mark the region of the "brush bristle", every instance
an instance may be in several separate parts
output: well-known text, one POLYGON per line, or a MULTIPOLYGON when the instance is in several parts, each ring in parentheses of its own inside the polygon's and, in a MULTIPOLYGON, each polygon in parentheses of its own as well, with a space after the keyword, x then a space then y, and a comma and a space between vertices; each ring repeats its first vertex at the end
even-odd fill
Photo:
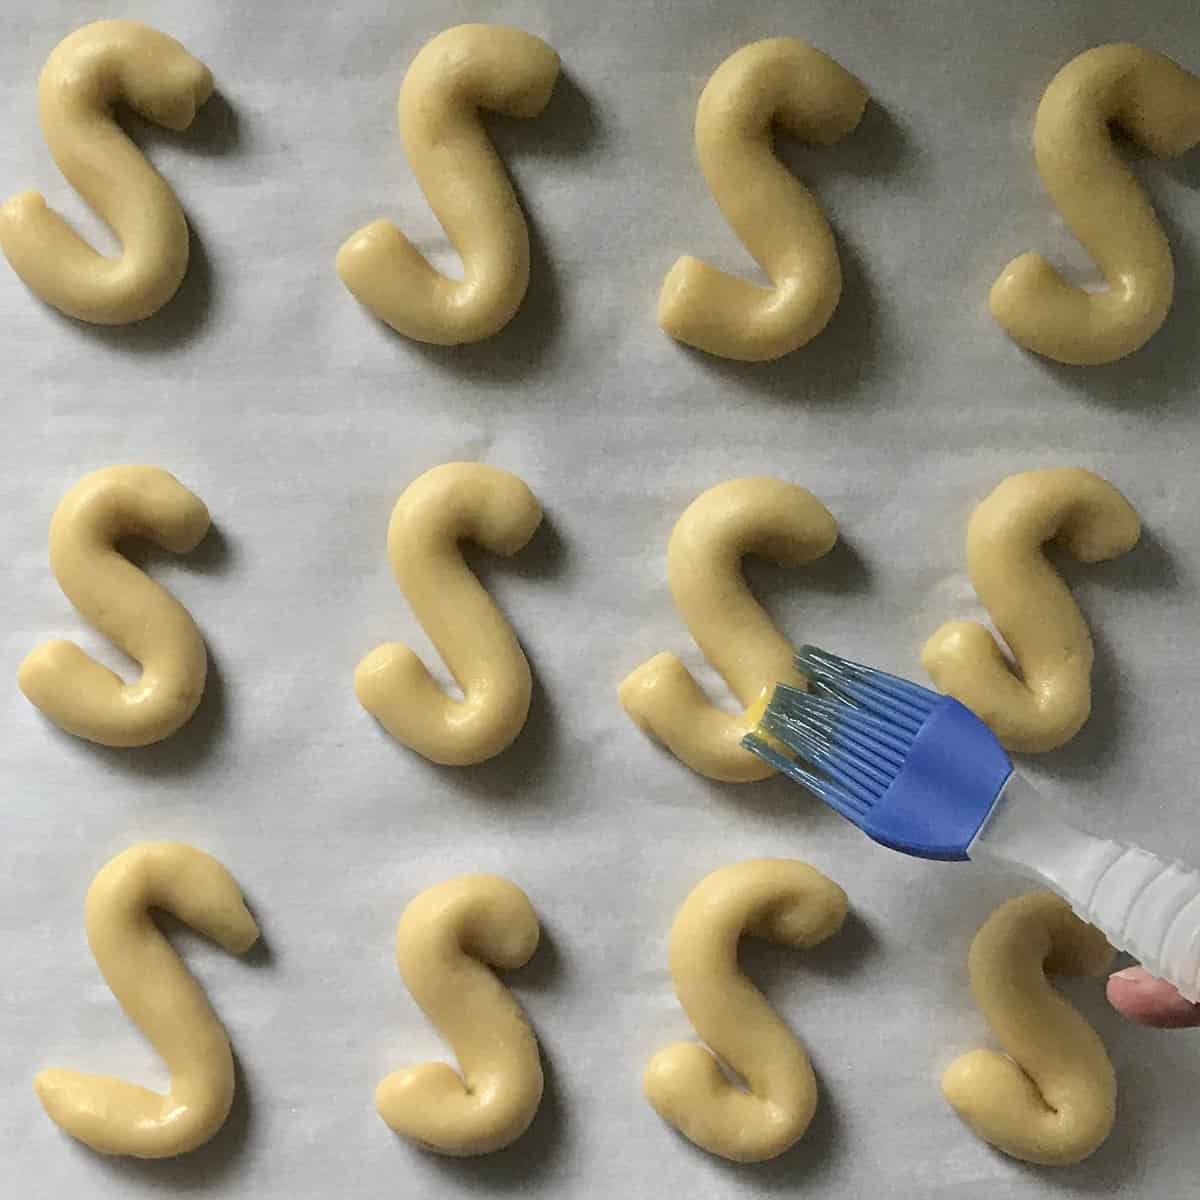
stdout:
POLYGON ((887 791, 905 763, 916 736, 942 697, 909 681, 807 645, 796 655, 795 668, 811 682, 812 692, 780 684, 775 689, 757 729, 745 737, 743 744, 777 769, 814 791, 823 801, 858 824, 887 791), (792 753, 781 753, 779 743, 792 753))

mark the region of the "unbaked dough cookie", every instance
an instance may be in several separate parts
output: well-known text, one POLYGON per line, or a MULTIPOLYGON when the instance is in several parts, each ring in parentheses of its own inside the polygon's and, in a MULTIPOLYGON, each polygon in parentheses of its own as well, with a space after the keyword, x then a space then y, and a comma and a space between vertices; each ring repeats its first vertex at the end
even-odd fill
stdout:
POLYGON ((358 663, 354 684, 360 702, 398 740, 433 761, 450 766, 482 762, 502 752, 519 735, 528 714, 532 685, 530 668, 514 632, 462 557, 458 542, 469 539, 498 554, 511 556, 524 547, 539 526, 543 511, 529 488, 515 474, 480 463, 450 463, 431 469, 414 481, 397 500, 388 528, 388 551, 397 583, 464 694, 462 702, 446 697, 413 650, 398 642, 379 646, 358 663))
POLYGON ((108 746, 131 747, 155 743, 173 734, 191 718, 203 695, 207 671, 207 650, 191 615, 168 591, 131 563, 115 547, 125 537, 143 537, 179 555, 195 550, 208 531, 211 519, 204 503, 164 469, 148 466, 118 466, 89 473, 64 496, 51 520, 49 547, 51 567, 62 590, 84 618, 142 666, 141 678, 129 685, 71 641, 53 640, 35 648, 20 665, 17 682, 28 699, 56 724, 79 737, 108 746))
POLYGON ((198 1148, 218 1131, 229 1113, 235 1090, 234 1063, 228 1039, 205 994, 153 921, 148 910, 162 908, 235 955, 244 954, 260 934, 233 878, 219 862, 195 848, 179 843, 141 843, 117 855, 97 874, 88 891, 85 912, 88 942, 102 975, 126 1013, 159 1053, 171 1074, 166 1095, 118 1079, 59 1068, 39 1072, 34 1089, 50 1117, 67 1132, 101 1153, 149 1158, 172 1157, 198 1148))
POLYGON ((1115 1119, 1116 1083, 1112 1065, 1097 1034, 1072 1005, 1051 987, 1044 974, 1104 976, 1115 954, 1101 932, 1075 916, 1066 901, 1049 891, 1038 891, 1007 901, 981 926, 968 955, 973 997, 1006 1053, 978 1049, 959 1058, 946 1070, 941 1084, 946 1098, 978 1136, 1016 1158, 1044 1165, 1068 1165, 1086 1158, 1107 1138, 1115 1119))
POLYGON ((1176 158, 1200 142, 1200 80, 1164 55, 1128 43, 1093 47, 1060 69, 1041 100, 1035 121, 1034 148, 1039 173, 1065 222, 1104 273, 1108 290, 1095 292, 1071 286, 1039 253, 1025 253, 1009 263, 992 287, 990 311, 1014 339, 1025 348, 1064 363, 1082 365, 1108 364, 1138 349, 1158 330, 1172 306, 1174 270, 1170 247, 1147 196, 1114 148, 1109 125, 1116 124, 1144 149, 1159 157, 1176 158))
MULTIPOLYGON (((741 557, 753 553, 781 566, 797 566, 826 555, 838 538, 834 518, 812 494, 797 485, 766 477, 732 480, 713 487, 696 499, 679 519, 668 542, 667 575, 675 604, 701 650, 748 711, 779 681, 803 686, 792 665, 794 650, 751 594, 740 571, 741 557)), ((764 779, 774 772, 740 744, 742 737, 757 724, 745 711, 738 717, 712 705, 681 661, 674 654, 660 653, 636 669, 619 685, 619 700, 631 718, 696 772, 719 781, 742 782, 764 779)))
POLYGON ((376 1088, 376 1106, 381 1117, 393 1130, 433 1151, 455 1156, 485 1155, 511 1144, 525 1131, 538 1110, 543 1090, 543 1076, 536 1036, 510 992, 497 979, 490 967, 514 970, 524 965, 536 951, 541 930, 526 893, 509 881, 493 875, 467 875, 431 887, 412 900, 400 918, 396 940, 397 966, 412 996, 453 1049, 462 1071, 461 1076, 446 1063, 430 1062, 389 1074, 376 1088))
POLYGON ((68 36, 52 52, 40 76, 38 93, 41 127, 48 147, 62 174, 116 234, 123 250, 116 258, 99 254, 36 192, 20 193, 0 208, 0 246, 19 276, 42 300, 78 320, 105 325, 125 324, 149 317, 171 299, 185 276, 190 253, 187 221, 173 190, 118 125, 111 110, 122 101, 148 120, 175 131, 186 130, 213 90, 212 73, 172 38, 148 26, 127 20, 105 20, 86 25, 68 36))
POLYGON ((481 340, 501 330, 517 312, 529 284, 529 239, 525 220, 506 172, 481 123, 477 110, 486 109, 514 118, 533 118, 547 105, 559 70, 558 56, 543 40, 519 30, 495 25, 469 24, 443 31, 418 53, 405 77, 399 99, 399 122, 406 154, 429 205, 463 260, 463 280, 454 280, 438 272, 391 221, 380 219, 355 232, 340 248, 336 265, 340 278, 360 302, 399 333, 423 342, 450 345, 481 340))
POLYGON ((1058 544, 1083 563, 1101 562, 1127 553, 1138 541, 1140 525, 1136 511, 1109 482, 1079 467, 1025 471, 1005 479, 979 506, 969 519, 966 542, 968 574, 979 598, 1015 656, 1020 676, 1011 671, 999 646, 985 627, 974 622, 954 621, 937 630, 923 648, 922 662, 938 688, 972 709, 990 727, 1007 749, 1022 752, 1043 752, 1062 746, 1078 732, 1090 714, 1093 647, 1089 629, 1066 585, 1045 556, 1044 544, 1058 544))
POLYGON ((842 889, 806 863, 783 859, 757 859, 721 868, 704 878, 689 895, 670 929, 669 964, 677 998, 704 1043, 677 1043, 658 1052, 647 1066, 643 1081, 646 1097, 663 1118, 704 1149, 734 1161, 753 1162, 777 1157, 803 1136, 817 1108, 817 1084, 804 1048, 754 985, 738 970, 737 944, 744 934, 799 949, 817 945, 841 929, 848 903, 842 889), (745 1084, 744 1088, 729 1081, 719 1063, 724 1062, 745 1084))
POLYGON ((675 339, 722 357, 746 361, 772 360, 804 345, 824 329, 839 302, 842 284, 841 268, 832 231, 815 197, 773 155, 771 132, 775 124, 803 141, 824 146, 837 142, 857 126, 869 97, 864 85, 833 60, 797 38, 779 37, 756 42, 738 49, 717 68, 700 95, 695 122, 695 148, 705 179, 727 222, 773 282, 769 289, 728 274, 695 257, 680 257, 666 277, 659 297, 658 322, 675 339))

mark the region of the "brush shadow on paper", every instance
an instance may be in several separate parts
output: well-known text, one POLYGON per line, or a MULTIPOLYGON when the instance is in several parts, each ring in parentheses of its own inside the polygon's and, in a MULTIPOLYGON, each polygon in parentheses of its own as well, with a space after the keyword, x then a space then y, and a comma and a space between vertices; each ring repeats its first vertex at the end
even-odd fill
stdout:
MULTIPOLYGON (((1131 750, 1126 716, 1131 702, 1123 682, 1122 659, 1132 651, 1129 641, 1117 630, 1100 629, 1089 622, 1095 654, 1091 678, 1092 712, 1082 729, 1064 746, 1042 757, 1046 764, 1076 782, 1100 787, 1113 762, 1131 750)), ((1052 554, 1053 566, 1063 574, 1069 588, 1085 573, 1095 586, 1134 594, 1177 589, 1182 581, 1170 550, 1153 529, 1143 528, 1138 544, 1128 554, 1101 564, 1080 564, 1064 554, 1052 554)))

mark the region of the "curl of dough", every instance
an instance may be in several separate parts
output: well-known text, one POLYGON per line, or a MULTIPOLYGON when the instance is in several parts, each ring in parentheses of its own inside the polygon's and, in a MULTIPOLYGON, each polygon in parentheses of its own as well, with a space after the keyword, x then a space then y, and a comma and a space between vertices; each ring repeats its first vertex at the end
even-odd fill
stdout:
POLYGON ((978 1136, 1015 1158, 1043 1165, 1068 1165, 1086 1158, 1105 1140, 1115 1120, 1116 1084, 1113 1068, 1100 1038, 1074 1007, 1051 987, 1044 973, 1072 976, 1103 976, 1115 955, 1101 932, 1075 916, 1066 901, 1046 890, 1014 898, 998 908, 979 930, 969 951, 969 973, 973 997, 1006 1053, 978 1049, 959 1058, 943 1073, 942 1086, 946 1099, 978 1136))
POLYGON ((513 630, 465 562, 457 543, 466 538, 497 554, 512 556, 525 546, 541 522, 542 511, 531 491, 518 477, 506 471, 478 463, 450 463, 429 470, 410 485, 397 501, 388 528, 389 556, 398 585, 465 696, 462 702, 446 697, 415 653, 402 643, 379 645, 360 662, 354 675, 358 700, 395 738, 436 763, 468 766, 499 754, 519 735, 528 714, 532 686, 530 668, 513 630))
POLYGON ((1068 588, 1043 554, 1044 543, 1060 545, 1081 562, 1096 563, 1117 557, 1134 548, 1140 533, 1139 516, 1119 491, 1101 477, 1077 467, 1027 471, 1007 478, 974 510, 967 529, 967 565, 971 584, 1017 661, 1022 677, 1014 676, 993 636, 980 623, 951 621, 936 631, 923 648, 922 663, 938 688, 974 710, 1009 750, 1033 753, 1052 750, 1070 741, 1090 716, 1093 647, 1089 629, 1068 588))
POLYGON ((172 38, 146 25, 124 20, 105 20, 86 25, 59 43, 47 61, 39 79, 39 110, 44 139, 61 173, 116 234, 123 249, 115 259, 99 254, 36 192, 20 193, 0 208, 0 247, 24 282, 42 300, 70 316, 93 324, 116 325, 148 318, 171 299, 185 276, 190 253, 187 220, 173 191, 114 120, 112 108, 123 101, 148 120, 174 131, 186 130, 214 88, 210 71, 172 38))
POLYGON ((737 946, 743 934, 799 949, 817 945, 841 929, 848 903, 842 889, 806 863, 783 859, 760 859, 741 862, 712 872, 693 889, 678 914, 670 932, 669 963, 677 998, 704 1043, 674 1043, 655 1054, 642 1079, 646 1096, 661 1117, 707 1151, 735 1161, 752 1162, 778 1157, 805 1134, 817 1106, 817 1084, 804 1048, 737 965, 737 946), (733 1085, 722 1072, 717 1056, 745 1081, 748 1091, 733 1085))
POLYGON ((48 1115, 67 1132, 103 1154, 166 1158, 196 1149, 217 1133, 229 1113, 235 1090, 234 1064, 228 1039, 205 994, 150 917, 149 908, 164 909, 237 956, 248 951, 260 934, 233 878, 219 862, 195 848, 179 843, 142 843, 117 855, 97 874, 88 891, 85 912, 88 941, 100 971, 122 1008, 162 1057, 171 1075, 166 1095, 118 1079, 59 1068, 40 1071, 33 1084, 48 1115))
POLYGON ((64 496, 51 520, 49 548, 52 571, 63 592, 84 618, 142 666, 141 679, 130 685, 70 641, 56 640, 39 645, 19 665, 18 684, 28 699, 61 728, 79 737, 112 747, 144 746, 167 738, 190 720, 202 697, 207 673, 207 650, 192 617, 172 595, 119 553, 115 544, 124 537, 142 537, 178 555, 192 551, 210 528, 209 512, 202 501, 165 470, 148 466, 118 466, 89 473, 64 496))
POLYGON ((517 1003, 488 967, 514 970, 524 965, 536 951, 540 933, 537 917, 525 893, 509 880, 481 873, 452 879, 422 892, 405 909, 398 926, 396 944, 397 962, 402 978, 417 1003, 452 1048, 462 1070, 461 1076, 446 1063, 430 1062, 388 1074, 376 1089, 376 1109, 394 1131, 444 1155, 467 1156, 491 1153, 512 1143, 527 1129, 537 1111, 544 1087, 537 1038, 517 1003))
POLYGON ((658 324, 673 338, 718 356, 747 362, 776 359, 806 344, 824 329, 838 304, 843 282, 834 236, 816 199, 774 156, 770 131, 774 123, 803 141, 828 147, 856 128, 869 97, 864 85, 830 58, 797 38, 772 38, 741 47, 718 67, 700 95, 695 122, 695 146, 704 177, 727 222, 773 283, 768 289, 728 274, 690 255, 679 258, 666 277, 658 301, 658 324))
POLYGON ((1141 147, 1158 157, 1176 158, 1200 142, 1200 80, 1165 56, 1132 44, 1115 44, 1089 49, 1058 72, 1041 100, 1035 120, 1034 147, 1038 170, 1065 223, 1102 270, 1109 288, 1099 294, 1071 286, 1041 255, 1031 251, 1011 261, 994 283, 989 300, 992 313, 1019 345, 1052 359, 1073 365, 1101 365, 1135 352, 1160 328, 1172 304, 1175 272, 1169 244, 1146 195, 1113 146, 1109 125, 1115 122, 1141 147))
MULTIPOLYGON (((674 601, 695 642, 748 711, 779 681, 804 686, 792 667, 794 651, 750 592, 740 571, 740 559, 753 553, 781 566, 797 566, 824 556, 838 539, 834 518, 812 494, 797 485, 766 477, 731 480, 705 491, 683 512, 670 537, 667 556, 668 579, 674 601)), ((767 778, 773 771, 741 745, 741 739, 756 723, 744 712, 738 717, 712 705, 676 655, 660 653, 636 669, 619 685, 619 700, 632 719, 697 773, 721 781, 746 782, 767 778)))
POLYGON ((445 30, 422 48, 406 73, 399 99, 399 121, 405 152, 428 203, 462 259, 464 276, 461 282, 440 274, 392 222, 382 218, 355 232, 342 246, 335 261, 340 278, 361 304, 402 335, 427 343, 453 345, 482 340, 500 331, 518 311, 529 283, 530 255, 527 225, 507 174, 478 116, 479 108, 526 120, 539 114, 548 103, 559 69, 558 55, 543 40, 514 28, 470 23, 445 30))

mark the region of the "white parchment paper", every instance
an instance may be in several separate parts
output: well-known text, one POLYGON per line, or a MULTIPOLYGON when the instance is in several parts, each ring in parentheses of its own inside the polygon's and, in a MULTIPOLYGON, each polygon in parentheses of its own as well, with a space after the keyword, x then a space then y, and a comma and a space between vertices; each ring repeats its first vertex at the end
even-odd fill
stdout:
POLYGON ((1096 633, 1095 716, 1073 744, 1028 769, 1094 828, 1200 862, 1195 730, 1200 400, 1200 156, 1140 167, 1176 250, 1179 294, 1165 329, 1130 361, 1091 371, 1048 366, 1013 347, 987 316, 986 289, 1009 257, 1032 247, 1093 278, 1039 185, 1028 144, 1035 104, 1056 68, 1090 44, 1136 38, 1200 70, 1200 8, 1167 0, 736 3, 342 1, 275 4, 39 0, 0 9, 0 176, 5 195, 35 186, 104 247, 112 244, 54 168, 36 126, 36 76, 54 43, 85 19, 139 17, 174 35, 213 68, 220 92, 186 135, 130 125, 177 190, 194 225, 193 266, 178 298, 144 326, 104 331, 59 318, 0 264, 5 432, 0 448, 0 764, 0 1182, 4 1195, 123 1197, 735 1196, 910 1197, 1187 1196, 1200 1169, 1199 1037, 1126 1027, 1091 983, 1069 989, 1108 1044, 1120 1078, 1120 1121, 1106 1145, 1081 1167, 1040 1171, 1003 1158, 966 1132, 939 1096, 939 1073, 956 1054, 989 1040, 966 989, 965 952, 978 923, 1021 884, 977 866, 932 866, 880 851, 802 792, 778 783, 727 787, 701 781, 636 731, 615 702, 618 680, 652 652, 673 649, 722 697, 673 610, 663 576, 666 537, 689 500, 716 481, 761 472, 802 482, 837 515, 845 540, 826 560, 794 573, 751 567, 753 583, 786 630, 920 678, 920 644, 945 618, 981 615, 964 574, 963 533, 968 512, 1006 474, 1045 464, 1086 465, 1116 482, 1145 518, 1144 543, 1121 562, 1064 569, 1096 633), (836 227, 847 282, 840 310, 816 343, 775 365, 740 367, 686 351, 654 327, 658 283, 681 251, 751 272, 692 161, 691 118, 703 80, 739 44, 776 33, 804 36, 866 80, 874 98, 860 129, 837 148, 780 150, 822 199, 836 227), (430 35, 464 19, 513 23, 549 39, 565 71, 542 118, 490 125, 527 205, 536 253, 528 301, 509 329, 487 344, 445 351, 406 343, 359 309, 332 270, 342 238, 372 217, 392 216, 444 267, 456 264, 406 165, 395 127, 395 95, 409 60, 430 35), (232 869, 261 920, 265 947, 239 962, 183 932, 176 939, 225 1020, 241 1065, 239 1101, 212 1144, 176 1163, 106 1161, 66 1138, 41 1111, 29 1084, 38 1068, 61 1063, 162 1085, 165 1073, 102 984, 83 939, 82 899, 95 870, 129 843, 165 837, 192 841, 232 869), (666 976, 665 939, 674 911, 696 881, 723 863, 763 853, 804 857, 846 886, 856 915, 839 938, 813 953, 747 950, 744 962, 809 1046, 822 1083, 821 1109, 805 1141, 774 1164, 736 1168, 698 1151, 663 1125, 640 1097, 640 1070, 656 1047, 691 1033, 666 976), (204 706, 182 736, 147 751, 107 752, 61 734, 27 704, 12 681, 18 661, 42 638, 68 635, 116 666, 122 661, 74 615, 47 568, 46 527, 59 496, 89 469, 130 460, 164 465, 205 498, 217 528, 196 554, 144 560, 198 617, 213 658, 204 706), (383 640, 406 639, 443 672, 391 578, 383 539, 402 487, 431 465, 468 457, 516 471, 545 503, 546 526, 515 561, 472 558, 520 633, 538 680, 529 726, 510 753, 472 770, 437 769, 392 742, 357 705, 350 682, 358 657, 383 640), (545 947, 511 982, 538 1029, 547 1063, 548 1095, 533 1129, 513 1150, 479 1162, 443 1161, 399 1142, 373 1112, 373 1085, 395 1066, 446 1053, 396 975, 391 941, 400 909, 421 888, 467 869, 502 872, 526 888, 544 921, 545 947))

